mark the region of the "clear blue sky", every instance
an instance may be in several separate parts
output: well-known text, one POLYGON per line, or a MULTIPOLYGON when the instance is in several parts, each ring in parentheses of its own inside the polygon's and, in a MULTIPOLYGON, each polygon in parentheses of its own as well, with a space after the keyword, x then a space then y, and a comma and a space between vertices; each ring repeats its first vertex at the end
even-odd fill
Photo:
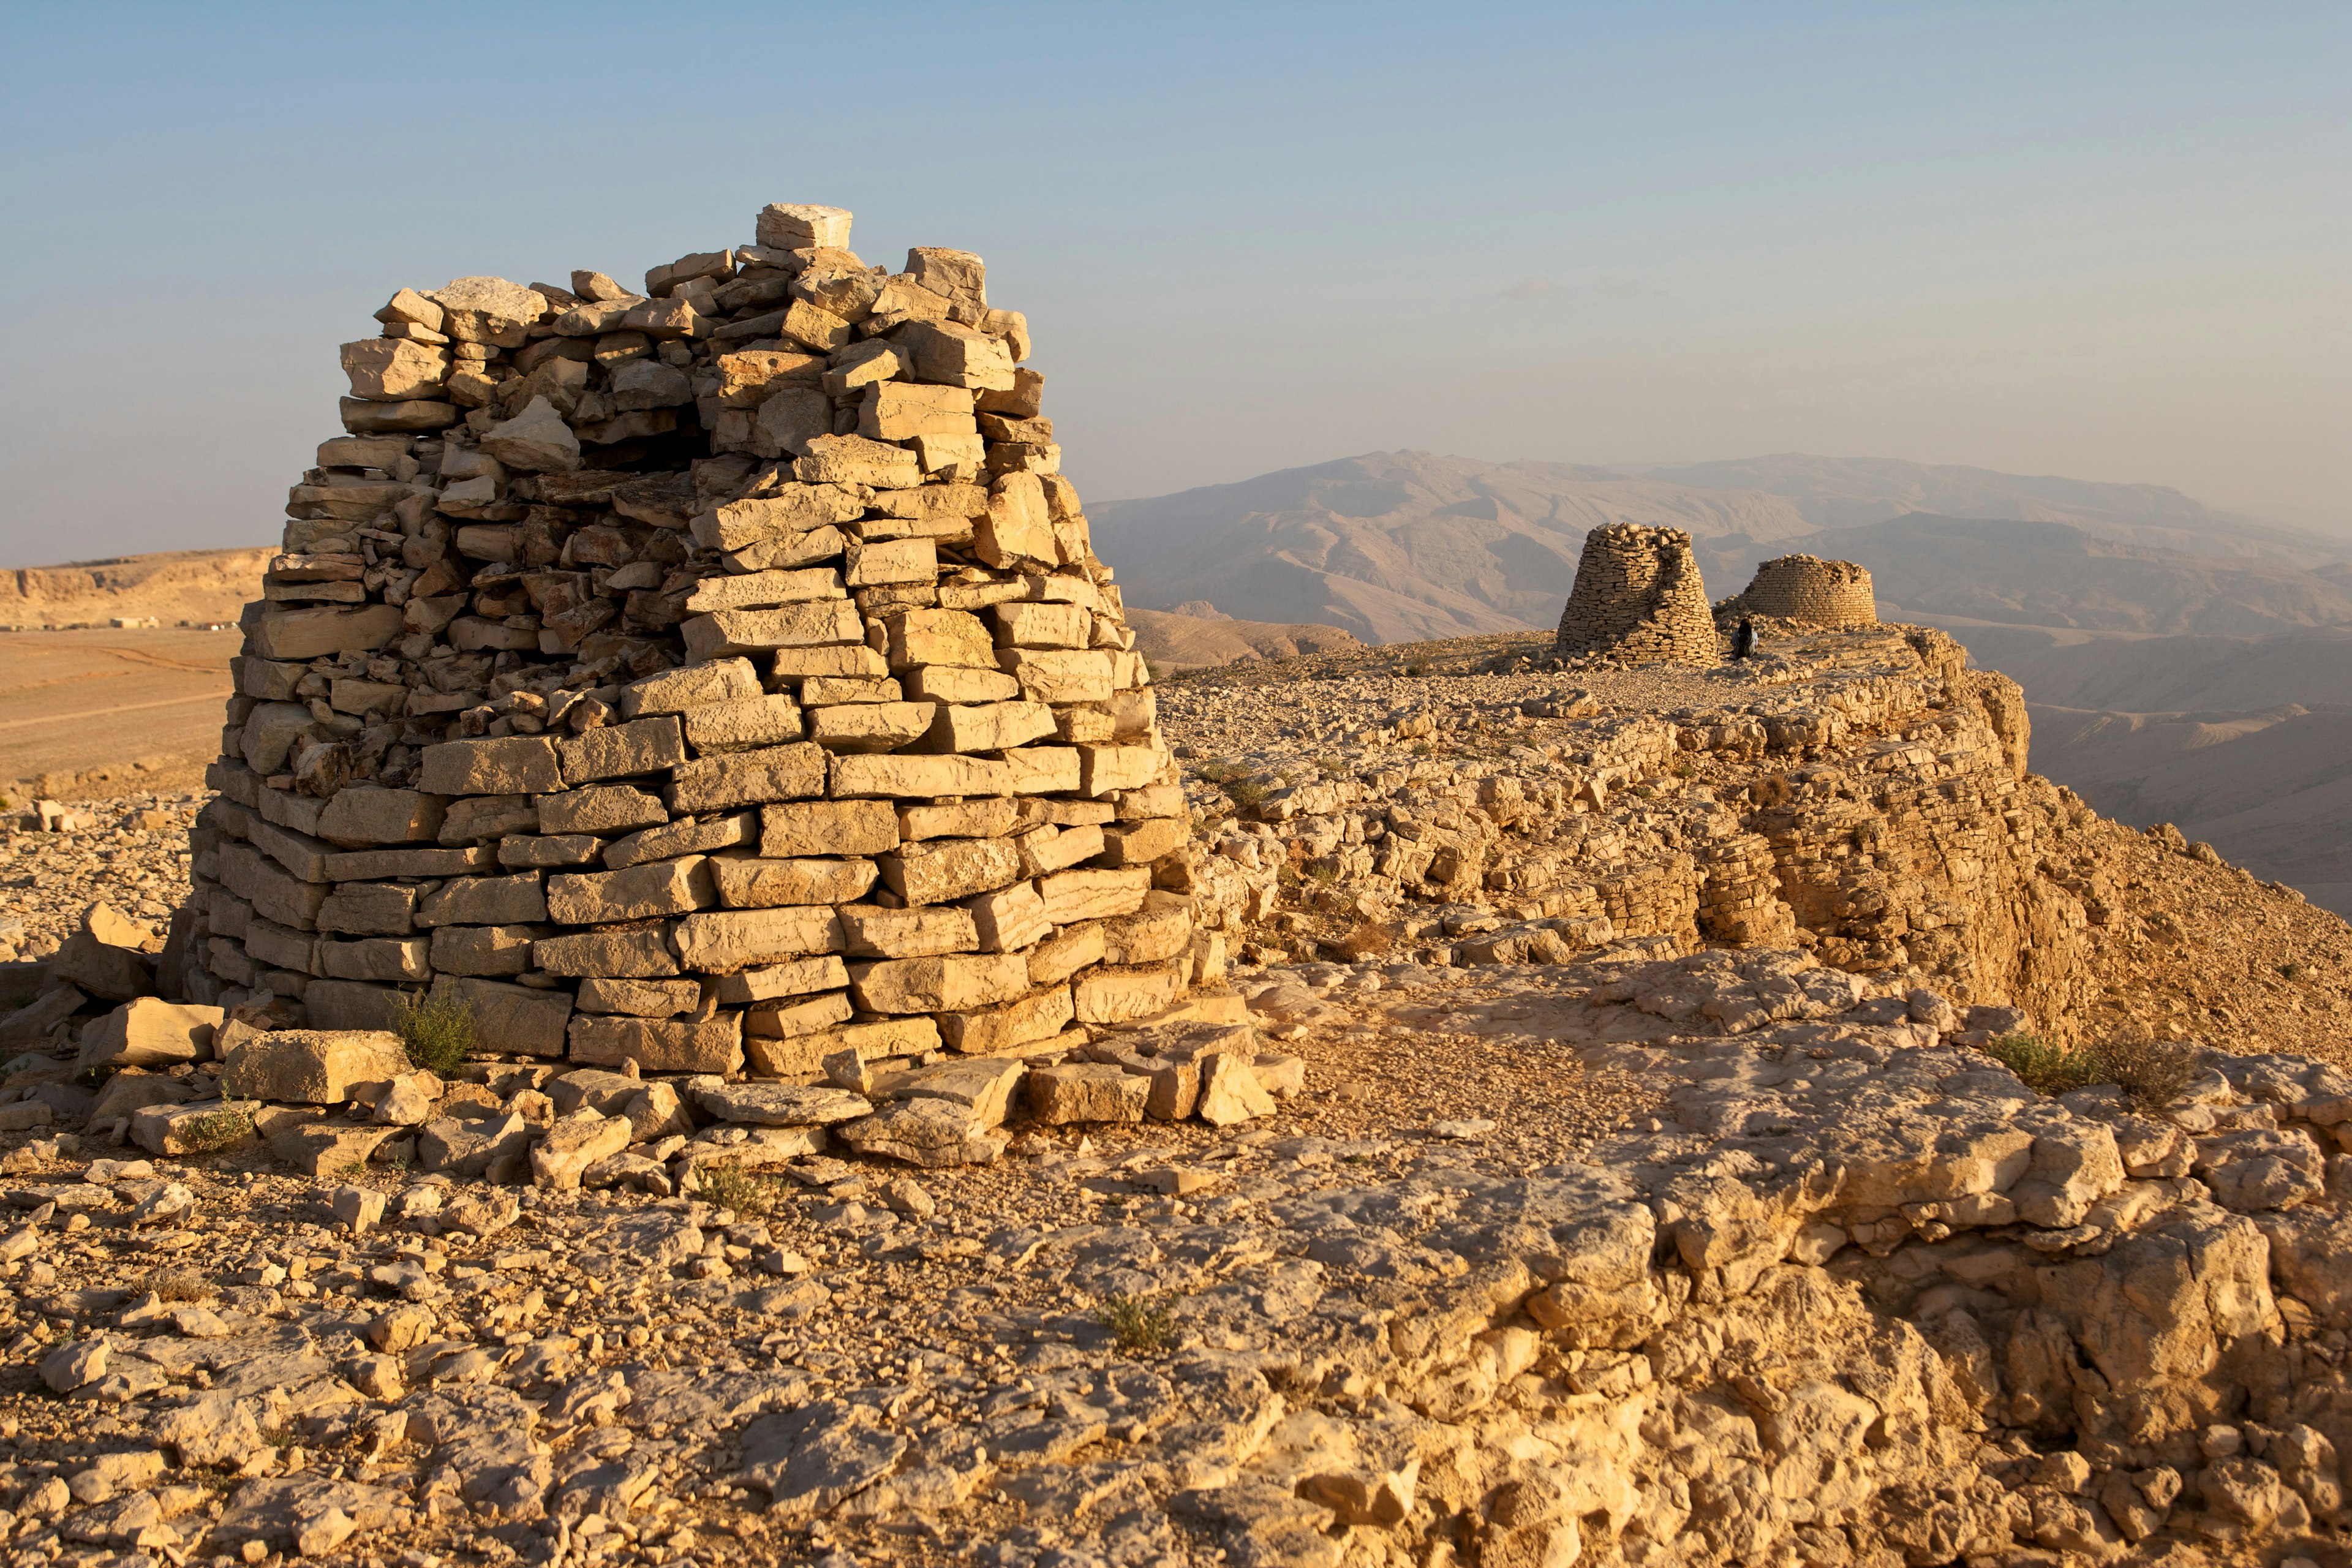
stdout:
POLYGON ((336 353, 393 290, 475 272, 556 280, 583 265, 633 280, 651 263, 751 238, 751 214, 774 199, 850 206, 861 254, 897 266, 910 243, 961 247, 989 258, 992 301, 1028 312, 1070 475, 1096 499, 1158 493, 1385 447, 1592 462, 1696 459, 1794 449, 2174 484, 2208 501, 2311 522, 2352 517, 2352 7, 2332 5, 12 5, 0 19, 0 146, 5 146, 0 563, 274 541, 284 489, 335 426, 336 353))

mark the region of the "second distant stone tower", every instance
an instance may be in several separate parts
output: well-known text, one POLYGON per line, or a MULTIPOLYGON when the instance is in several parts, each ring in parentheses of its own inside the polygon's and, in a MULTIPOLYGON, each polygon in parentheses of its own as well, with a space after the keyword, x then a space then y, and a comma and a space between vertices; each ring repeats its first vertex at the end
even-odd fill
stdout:
POLYGON ((1762 562, 1746 591, 1716 607, 1717 620, 1735 621, 1740 616, 1760 616, 1819 626, 1840 626, 1876 624, 1873 583, 1868 571, 1855 563, 1826 560, 1801 552, 1762 562))
POLYGON ((1575 582, 1559 623, 1556 646, 1560 654, 1604 653, 1631 661, 1656 661, 1711 667, 1720 661, 1719 647, 1702 579, 1686 531, 1620 522, 1594 529, 1586 535, 1575 582))

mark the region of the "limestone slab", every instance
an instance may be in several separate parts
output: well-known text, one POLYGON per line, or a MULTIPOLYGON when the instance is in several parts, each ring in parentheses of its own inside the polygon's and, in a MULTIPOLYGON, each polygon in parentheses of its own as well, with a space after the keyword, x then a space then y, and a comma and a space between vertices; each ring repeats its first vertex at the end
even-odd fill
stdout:
POLYGON ((740 1071, 742 1066, 741 1016, 724 1012, 704 1021, 658 1020, 614 1016, 575 1015, 570 1025, 570 1059, 591 1065, 615 1065, 631 1060, 646 1071, 730 1074, 740 1071))

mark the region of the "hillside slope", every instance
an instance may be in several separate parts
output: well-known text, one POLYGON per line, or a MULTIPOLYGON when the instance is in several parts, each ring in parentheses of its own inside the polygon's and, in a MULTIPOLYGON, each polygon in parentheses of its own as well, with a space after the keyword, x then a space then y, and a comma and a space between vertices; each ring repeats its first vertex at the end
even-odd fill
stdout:
POLYGON ((1955 632, 1982 667, 1999 669, 2021 683, 2032 701, 2055 707, 2144 712, 2219 710, 2244 715, 2291 704, 2320 709, 2352 701, 2352 626, 2314 628, 2262 638, 2081 635, 2023 627, 1978 627, 1955 632))
POLYGON ((2136 826, 2168 821, 2263 876, 2295 885, 2315 902, 2352 914, 2352 709, 2315 711, 2292 703, 2263 713, 2101 711, 2030 704, 2039 767, 2107 814, 2136 826))
POLYGON ((2063 523, 1919 514, 1811 536, 1802 544, 1812 552, 1857 562, 1871 570, 1882 615, 1910 619, 1942 616, 2063 628, 2245 637, 2352 621, 2352 585, 2333 575, 2251 556, 2223 557, 2118 542, 2063 523))
POLYGON ((39 626, 105 622, 115 617, 154 616, 168 626, 179 622, 233 622, 256 588, 274 549, 245 549, 156 552, 47 566, 0 570, 0 625, 39 626))
POLYGON ((1787 499, 1808 521, 1823 530, 1862 527, 1912 513, 2058 522, 2111 539, 2199 553, 2263 556, 2306 567, 2342 559, 2347 543, 2210 509, 2168 486, 2088 481, 2052 476, 2018 476, 1973 467, 1922 464, 1886 458, 1839 458, 1792 453, 1742 459, 1679 465, 1638 465, 1626 469, 1651 479, 1703 488, 1756 490, 1787 499))
POLYGON ((1156 668, 1188 668, 1221 666, 1241 660, 1279 658, 1363 647, 1352 633, 1328 625, 1268 623, 1239 620, 1225 616, 1139 609, 1128 611, 1129 626, 1136 633, 1137 647, 1156 668))
POLYGON ((2324 628, 2264 638, 2060 635, 2017 627, 1957 627, 1978 664, 2011 674, 2024 688, 2032 719, 2036 767, 2118 820, 2142 826, 2168 821, 2264 876, 2289 883, 2326 907, 2352 914, 2352 628, 2324 628))

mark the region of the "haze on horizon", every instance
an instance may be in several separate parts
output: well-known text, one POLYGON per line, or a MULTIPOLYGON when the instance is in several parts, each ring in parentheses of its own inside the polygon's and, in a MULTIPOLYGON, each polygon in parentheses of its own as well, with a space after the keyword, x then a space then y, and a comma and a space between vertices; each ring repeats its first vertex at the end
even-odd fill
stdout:
POLYGON ((1068 472, 1091 500, 1152 495, 1381 448, 1585 463, 1710 460, 1792 450, 2174 486, 2206 503, 2334 532, 2351 527, 2352 281, 2345 98, 2352 14, 2330 5, 1871 7, 1485 5, 1467 17, 1408 6, 964 7, 911 5, 656 17, 620 5, 410 5, 398 16, 236 4, 10 10, 0 21, 0 110, 10 242, 0 254, 2 559, 12 564, 267 542, 343 385, 334 354, 394 289, 486 271, 526 282, 593 266, 629 282, 680 249, 740 243, 769 200, 850 206, 860 254, 895 268, 912 243, 972 248, 989 260, 992 300, 1029 314, 1068 472))

